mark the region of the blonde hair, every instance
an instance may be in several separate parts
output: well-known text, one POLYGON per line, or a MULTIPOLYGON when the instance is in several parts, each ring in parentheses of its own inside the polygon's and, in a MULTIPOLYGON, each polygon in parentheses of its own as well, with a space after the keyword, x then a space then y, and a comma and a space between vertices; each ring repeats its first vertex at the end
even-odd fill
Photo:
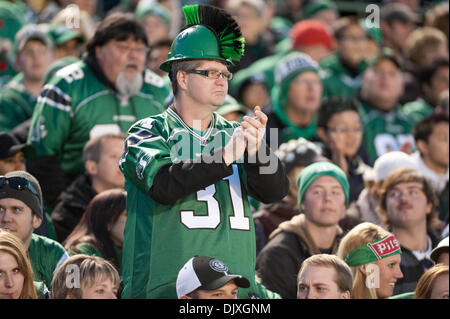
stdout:
POLYGON ((114 286, 118 287, 120 282, 119 274, 112 264, 106 260, 100 257, 82 254, 69 257, 55 272, 51 285, 51 293, 52 299, 65 299, 69 297, 76 299, 81 299, 83 289, 92 287, 95 283, 100 282, 106 279, 111 279, 114 286), (76 284, 71 281, 72 285, 67 284, 68 279, 67 276, 72 273, 71 269, 74 265, 79 271, 79 283, 76 284))
MULTIPOLYGON (((364 222, 356 226, 345 235, 341 241, 336 255, 342 259, 344 259, 347 254, 357 248, 368 243, 384 238, 391 235, 388 231, 377 225, 368 222, 364 222)), ((378 299, 375 288, 368 288, 366 284, 366 275, 358 268, 361 266, 350 267, 354 278, 353 284, 352 299, 378 299)))
POLYGON ((445 34, 441 31, 435 28, 431 27, 423 27, 415 30, 409 35, 405 43, 405 49, 406 57, 411 61, 416 64, 421 65, 426 61, 426 54, 431 50, 435 50, 441 45, 447 47, 448 40, 445 34))
POLYGON ((414 295, 413 299, 430 299, 432 291, 434 287, 436 280, 441 276, 449 273, 449 266, 444 264, 437 264, 426 271, 420 278, 417 284, 414 295))
POLYGON ((24 277, 23 287, 19 299, 37 299, 37 295, 34 287, 33 278, 33 272, 31 264, 27 256, 27 253, 25 249, 21 240, 14 235, 6 231, 0 229, 0 251, 7 253, 14 257, 17 263, 21 273, 24 277))

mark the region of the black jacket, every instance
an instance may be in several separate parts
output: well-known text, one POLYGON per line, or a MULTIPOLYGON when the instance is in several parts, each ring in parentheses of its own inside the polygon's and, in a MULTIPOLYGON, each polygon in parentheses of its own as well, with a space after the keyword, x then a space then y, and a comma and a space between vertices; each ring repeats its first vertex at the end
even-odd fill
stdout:
POLYGON ((62 243, 73 230, 80 220, 89 203, 96 194, 98 193, 93 189, 90 177, 85 173, 77 178, 59 197, 56 205, 51 215, 52 220, 54 224, 57 235, 59 241, 62 243))
MULTIPOLYGON (((401 261, 400 267, 404 278, 399 279, 396 284, 394 290, 393 295, 396 295, 408 292, 413 292, 416 288, 417 283, 420 278, 426 270, 432 266, 432 262, 424 265, 417 259, 413 252, 406 248, 402 245, 400 245, 402 250, 401 261)), ((436 247, 439 242, 441 238, 439 236, 436 232, 432 230, 428 230, 428 236, 430 237, 432 244, 432 248, 436 247)))
POLYGON ((269 289, 280 294, 285 299, 295 299, 297 294, 297 275, 303 261, 307 258, 315 254, 326 253, 335 254, 343 234, 342 230, 337 226, 337 235, 332 246, 327 251, 319 249, 313 241, 306 228, 305 221, 305 215, 301 214, 293 217, 290 221, 283 222, 279 226, 270 236, 270 241, 262 250, 257 257, 256 264, 256 272, 263 285, 269 289))

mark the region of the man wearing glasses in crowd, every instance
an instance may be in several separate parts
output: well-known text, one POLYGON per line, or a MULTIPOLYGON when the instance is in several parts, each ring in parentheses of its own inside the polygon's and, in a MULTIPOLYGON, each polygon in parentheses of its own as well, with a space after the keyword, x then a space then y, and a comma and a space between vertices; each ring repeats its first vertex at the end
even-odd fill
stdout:
MULTIPOLYGON (((35 146, 38 156, 50 158, 60 165, 65 176, 71 181, 84 171, 82 152, 84 146, 89 139, 108 133, 125 133, 134 122, 145 117, 157 114, 165 110, 165 100, 169 95, 170 89, 160 77, 144 67, 147 53, 147 38, 144 30, 131 14, 117 13, 109 16, 100 23, 94 36, 87 45, 87 53, 82 60, 59 70, 44 87, 38 100, 33 117, 28 142, 35 146)), ((55 173, 49 173, 50 178, 55 173)), ((37 176, 40 181, 45 180, 37 176)))
POLYGON ((50 286, 53 274, 57 267, 69 257, 65 250, 58 242, 43 236, 33 234, 33 231, 40 226, 43 217, 42 194, 40 186, 37 180, 30 174, 24 171, 14 171, 0 177, 0 228, 13 234, 19 238, 23 243, 29 257, 33 270, 34 281, 43 282, 48 288, 50 286))
POLYGON ((123 263, 124 289, 122 298, 177 298, 175 286, 179 269, 194 255, 214 255, 236 272, 249 279, 251 287, 239 289, 239 297, 277 297, 255 281, 255 244, 254 225, 248 199, 249 195, 265 203, 281 200, 287 193, 289 183, 282 164, 263 140, 267 118, 258 105, 255 109, 255 118, 245 117, 242 123, 229 122, 214 112, 224 101, 232 75, 227 68, 233 60, 238 60, 243 52, 243 39, 238 26, 231 16, 223 10, 203 5, 183 6, 187 21, 187 25, 174 41, 166 61, 161 65, 161 69, 170 74, 175 102, 162 114, 144 119, 132 126, 125 143, 125 151, 119 164, 126 178, 125 183, 128 194, 123 263), (261 169, 267 168, 267 161, 261 162, 258 150, 262 150, 274 170, 264 173, 261 169), (214 17, 207 26, 201 21, 205 17, 214 17))

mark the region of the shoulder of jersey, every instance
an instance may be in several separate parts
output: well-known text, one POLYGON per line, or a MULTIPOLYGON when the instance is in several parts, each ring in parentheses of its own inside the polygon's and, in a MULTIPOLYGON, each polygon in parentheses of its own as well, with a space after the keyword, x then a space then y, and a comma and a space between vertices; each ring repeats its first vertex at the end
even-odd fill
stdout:
POLYGON ((154 86, 155 86, 159 88, 163 88, 166 84, 166 83, 162 77, 161 77, 157 74, 149 69, 146 68, 144 72, 144 83, 154 86))

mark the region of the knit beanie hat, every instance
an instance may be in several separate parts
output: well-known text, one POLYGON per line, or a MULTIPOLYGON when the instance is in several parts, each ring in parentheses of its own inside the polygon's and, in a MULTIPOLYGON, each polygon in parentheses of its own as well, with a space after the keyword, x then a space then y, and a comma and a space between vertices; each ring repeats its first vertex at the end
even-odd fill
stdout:
POLYGON ((274 105, 278 105, 280 109, 284 109, 286 105, 290 86, 293 80, 300 74, 304 72, 311 71, 319 74, 319 64, 315 61, 307 54, 295 51, 286 56, 278 62, 275 68, 275 85, 272 94, 274 105))
POLYGON ((346 174, 336 165, 332 163, 328 162, 318 162, 310 165, 305 168, 299 175, 297 180, 297 184, 299 189, 298 202, 299 209, 304 195, 306 191, 314 180, 322 176, 330 176, 336 178, 342 186, 345 195, 346 201, 346 207, 349 203, 349 185, 346 174))
POLYGON ((321 44, 328 48, 330 50, 335 50, 335 42, 332 33, 323 22, 316 20, 302 20, 294 25, 290 31, 290 35, 294 47, 303 46, 307 46, 321 44))
POLYGON ((0 199, 7 198, 12 198, 17 199, 21 201, 27 205, 32 211, 40 217, 43 218, 43 205, 42 192, 39 183, 36 178, 27 172, 23 171, 14 171, 8 173, 0 177, 7 179, 0 185, 0 199), (22 179, 27 185, 23 186, 21 181, 17 182, 13 182, 14 178, 22 179))

